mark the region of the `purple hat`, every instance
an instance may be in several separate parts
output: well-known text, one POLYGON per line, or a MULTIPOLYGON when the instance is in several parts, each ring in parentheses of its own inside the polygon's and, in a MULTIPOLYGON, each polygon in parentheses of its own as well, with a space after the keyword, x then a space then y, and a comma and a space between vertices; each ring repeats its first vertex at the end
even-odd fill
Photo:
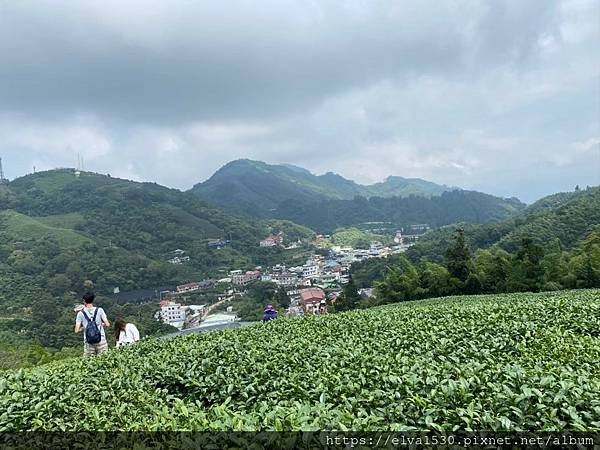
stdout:
POLYGON ((274 308, 272 304, 268 304, 265 309, 265 311, 270 311, 274 310, 274 308))

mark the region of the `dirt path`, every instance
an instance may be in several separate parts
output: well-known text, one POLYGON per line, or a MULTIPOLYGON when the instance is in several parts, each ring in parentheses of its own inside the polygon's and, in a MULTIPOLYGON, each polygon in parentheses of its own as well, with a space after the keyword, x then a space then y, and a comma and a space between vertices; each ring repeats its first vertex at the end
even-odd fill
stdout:
POLYGON ((211 305, 207 308, 203 314, 202 319, 203 320, 214 310, 220 305, 227 301, 229 299, 227 298, 222 300, 221 300, 218 302, 211 305))

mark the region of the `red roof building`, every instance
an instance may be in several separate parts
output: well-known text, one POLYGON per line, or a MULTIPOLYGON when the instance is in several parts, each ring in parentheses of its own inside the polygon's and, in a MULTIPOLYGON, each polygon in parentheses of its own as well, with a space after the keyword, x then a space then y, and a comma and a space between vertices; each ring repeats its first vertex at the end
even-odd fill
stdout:
POLYGON ((200 289, 200 283, 194 282, 196 283, 191 283, 177 286, 177 292, 180 293, 191 292, 196 291, 200 289))
POLYGON ((318 288, 300 289, 300 303, 303 309, 305 314, 318 314, 327 312, 326 301, 326 296, 324 291, 318 288))

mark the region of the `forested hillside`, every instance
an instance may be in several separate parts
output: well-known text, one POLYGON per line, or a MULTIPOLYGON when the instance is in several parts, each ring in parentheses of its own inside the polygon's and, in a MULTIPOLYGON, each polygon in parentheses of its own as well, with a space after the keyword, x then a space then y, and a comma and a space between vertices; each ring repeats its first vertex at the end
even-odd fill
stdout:
MULTIPOLYGON (((462 224, 468 245, 473 249, 495 246, 510 252, 518 250, 523 238, 529 238, 546 249, 559 245, 566 249, 572 248, 589 234, 600 221, 600 187, 590 187, 584 190, 557 194, 546 197, 531 205, 514 217, 494 223, 486 224, 462 224)), ((432 261, 441 261, 449 245, 455 226, 450 226, 426 233, 415 246, 409 249, 407 256, 416 263, 422 256, 432 261)))
POLYGON ((215 173, 209 180, 194 187, 191 191, 212 204, 254 217, 264 217, 289 220, 301 224, 321 233, 331 233, 338 228, 354 226, 369 222, 385 222, 391 229, 425 223, 435 227, 461 221, 471 223, 486 223, 504 219, 526 207, 518 199, 504 199, 477 192, 453 189, 423 180, 389 176, 386 181, 370 185, 361 185, 333 173, 317 176, 304 169, 292 166, 272 165, 257 161, 237 160, 228 164, 215 173))
POLYGON ((42 173, 18 179, 6 187, 1 188, 4 192, 0 199, 2 229, 0 249, 10 267, 22 273, 33 275, 43 274, 47 280, 61 273, 69 279, 66 289, 74 289, 80 286, 82 276, 92 279, 99 290, 109 291, 118 286, 123 290, 167 283, 202 273, 208 273, 223 265, 228 267, 236 260, 244 261, 268 229, 224 213, 189 194, 148 183, 136 183, 89 173, 77 177, 69 170, 42 173), (189 264, 176 268, 166 262, 176 249, 183 249, 191 257, 189 264), (230 240, 230 246, 219 251, 208 249, 207 241, 220 238, 230 240))
POLYGON ((370 197, 374 196, 385 197, 397 196, 402 197, 413 195, 424 197, 441 194, 451 188, 419 179, 411 179, 399 177, 389 177, 386 181, 370 185, 361 185, 330 172, 318 177, 305 169, 288 165, 270 165, 259 161, 237 160, 229 163, 220 169, 208 180, 195 186, 192 190, 195 194, 217 205, 255 216, 289 219, 282 215, 274 215, 273 211, 287 203, 313 203, 329 199, 351 199, 357 196, 370 197))
POLYGON ((287 202, 279 206, 272 214, 277 217, 282 217, 324 233, 329 233, 338 228, 367 223, 378 222, 386 223, 389 228, 396 229, 416 224, 428 224, 431 228, 458 222, 477 223, 488 223, 502 220, 515 215, 526 206, 516 199, 504 199, 473 191, 455 190, 446 192, 438 196, 422 197, 412 195, 408 197, 392 197, 388 198, 376 197, 367 198, 357 197, 351 200, 325 200, 315 203, 287 202))
POLYGON ((441 296, 467 294, 553 291, 567 289, 600 287, 600 188, 589 188, 584 191, 556 194, 540 200, 514 219, 487 225, 466 225, 456 224, 428 232, 403 255, 394 255, 384 259, 369 259, 353 264, 351 270, 351 282, 347 284, 335 304, 335 310, 342 311, 390 303, 441 296), (374 287, 374 295, 362 299, 358 294, 358 288, 374 287))
POLYGON ((90 173, 76 175, 74 171, 66 169, 39 173, 21 178, 0 187, 0 319, 2 326, 0 342, 23 345, 36 341, 47 347, 58 348, 78 343, 81 337, 72 335, 73 305, 85 289, 84 281, 98 293, 114 318, 118 314, 126 314, 139 324, 145 335, 162 326, 152 318, 157 305, 138 306, 134 310, 111 303, 112 292, 116 287, 121 291, 172 285, 224 275, 233 268, 251 268, 258 264, 275 264, 293 256, 293 252, 258 247, 259 240, 275 231, 285 231, 292 238, 309 240, 314 233, 298 225, 282 221, 262 222, 239 218, 208 205, 194 195, 148 183, 137 183, 90 173), (176 249, 183 249, 190 258, 185 264, 175 265, 167 263, 176 249), (223 239, 229 242, 225 248, 215 250, 207 245, 210 239, 223 239))

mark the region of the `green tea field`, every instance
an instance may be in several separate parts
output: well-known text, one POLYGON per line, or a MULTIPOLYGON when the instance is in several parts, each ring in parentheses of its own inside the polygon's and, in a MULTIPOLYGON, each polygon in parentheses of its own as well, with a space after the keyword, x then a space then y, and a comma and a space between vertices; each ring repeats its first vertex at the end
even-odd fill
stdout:
POLYGON ((456 297, 404 303, 334 315, 279 320, 246 328, 164 340, 150 339, 128 349, 115 349, 93 360, 74 359, 0 375, 0 431, 29 430, 426 430, 438 431, 493 430, 600 430, 600 289, 530 294, 456 297))

